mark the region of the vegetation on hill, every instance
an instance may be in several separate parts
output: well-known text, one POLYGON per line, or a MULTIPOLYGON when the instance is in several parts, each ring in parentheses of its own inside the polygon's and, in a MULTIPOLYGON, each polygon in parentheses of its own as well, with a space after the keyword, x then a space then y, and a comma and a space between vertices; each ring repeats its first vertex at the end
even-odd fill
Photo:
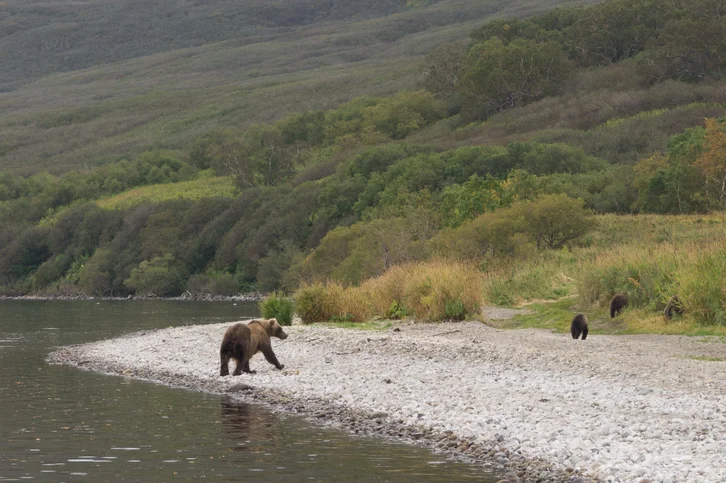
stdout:
POLYGON ((476 0, 405 1, 401 0, 329 1, 214 0, 203 2, 174 0, 150 6, 138 0, 67 2, 10 0, 0 3, 0 105, 4 106, 0 126, 0 168, 30 173, 45 169, 58 173, 137 156, 144 151, 162 148, 188 150, 188 142, 214 129, 242 129, 256 122, 269 122, 306 109, 330 109, 357 96, 382 96, 418 86, 421 58, 428 50, 442 43, 465 38, 469 31, 484 19, 500 15, 526 15, 544 11, 555 6, 592 0, 515 0, 507 2, 483 2, 476 0))
POLYGON ((722 220, 715 214, 726 208, 726 123, 724 119, 726 57, 702 44, 704 32, 718 33, 724 26, 722 7, 707 0, 681 0, 656 8, 652 0, 612 0, 596 6, 560 9, 526 19, 499 19, 474 29, 469 44, 446 44, 430 52, 422 66, 425 90, 403 90, 386 97, 359 97, 330 109, 301 111, 273 122, 211 130, 188 141, 182 150, 149 149, 124 161, 60 175, 0 174, 0 289, 3 293, 178 294, 184 291, 230 293, 252 289, 294 291, 304 319, 362 320, 374 316, 415 316, 435 319, 477 316, 481 302, 511 305, 535 298, 551 299, 576 294, 582 307, 602 306, 617 291, 631 291, 636 310, 660 310, 668 297, 678 293, 688 313, 702 323, 724 324, 724 288, 717 274, 722 264, 723 248, 699 239, 700 235, 722 236, 722 220), (692 218, 661 216, 695 214, 692 218))
POLYGON ((10 0, 3 2, 0 19, 0 62, 4 67, 0 75, 0 83, 23 80, 61 71, 72 71, 147 55, 228 40, 248 42, 296 27, 337 20, 379 17, 402 11, 411 3, 404 0, 392 0, 384 2, 373 0, 299 0, 292 2, 281 0, 248 0, 244 1, 218 0, 195 2, 180 0, 152 4, 136 0, 109 2, 94 0, 84 3, 83 8, 71 2, 48 2, 21 0, 10 0), (28 58, 19 57, 13 52, 23 52, 28 58))

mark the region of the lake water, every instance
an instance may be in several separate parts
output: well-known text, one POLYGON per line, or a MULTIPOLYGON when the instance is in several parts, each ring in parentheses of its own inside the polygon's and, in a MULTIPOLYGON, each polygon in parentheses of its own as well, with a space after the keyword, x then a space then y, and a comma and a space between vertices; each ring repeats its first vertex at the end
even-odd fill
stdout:
POLYGON ((234 403, 225 397, 166 387, 121 377, 96 374, 44 362, 45 356, 56 347, 105 339, 140 330, 194 324, 228 322, 257 315, 256 304, 224 302, 120 301, 0 301, 0 481, 104 482, 227 481, 264 482, 490 482, 498 480, 476 466, 447 461, 423 449, 370 438, 355 438, 344 432, 316 426, 297 416, 274 413, 262 406, 234 403))

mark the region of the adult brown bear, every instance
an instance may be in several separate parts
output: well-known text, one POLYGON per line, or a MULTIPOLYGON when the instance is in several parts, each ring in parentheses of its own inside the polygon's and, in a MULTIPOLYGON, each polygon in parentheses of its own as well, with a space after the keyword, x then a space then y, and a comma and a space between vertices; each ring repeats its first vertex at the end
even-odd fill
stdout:
POLYGON ((578 339, 582 334, 582 340, 586 340, 588 333, 588 322, 587 317, 583 314, 577 314, 573 319, 571 323, 571 334, 574 339, 578 339))
POLYGON ((622 293, 620 294, 616 294, 612 299, 610 303, 610 315, 612 319, 623 310, 622 309, 626 307, 628 303, 628 293, 622 293))
POLYGON ((249 362, 253 355, 261 351, 267 360, 279 370, 283 369, 284 365, 280 364, 272 350, 270 337, 274 336, 280 339, 286 339, 287 335, 275 318, 271 319, 255 319, 246 324, 238 323, 228 328, 224 335, 220 350, 221 367, 220 376, 229 375, 228 363, 230 359, 236 359, 236 365, 233 375, 240 375, 242 371, 253 374, 257 371, 250 371, 249 362))

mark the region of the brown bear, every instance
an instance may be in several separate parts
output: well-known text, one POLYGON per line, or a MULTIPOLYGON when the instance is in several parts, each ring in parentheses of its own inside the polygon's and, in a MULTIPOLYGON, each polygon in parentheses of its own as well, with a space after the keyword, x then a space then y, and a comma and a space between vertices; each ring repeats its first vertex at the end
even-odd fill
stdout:
POLYGON ((284 365, 280 364, 272 350, 270 336, 285 340, 287 336, 275 318, 271 319, 258 319, 252 320, 246 324, 238 323, 228 328, 224 335, 220 350, 221 367, 220 376, 229 375, 228 363, 230 359, 236 359, 236 365, 233 375, 240 375, 242 371, 253 374, 257 371, 250 371, 249 361, 257 352, 261 351, 267 360, 279 370, 283 369, 284 365))
POLYGON ((583 314, 577 314, 573 319, 571 323, 571 334, 573 339, 578 339, 582 334, 582 340, 586 340, 588 333, 588 322, 587 317, 583 314))
POLYGON ((674 314, 683 315, 683 308, 681 302, 677 296, 673 296, 665 308, 664 315, 665 319, 670 320, 674 314))
POLYGON ((623 308, 627 306, 628 302, 628 293, 623 293, 621 294, 616 294, 612 299, 610 303, 610 314, 611 318, 613 318, 622 311, 623 308))

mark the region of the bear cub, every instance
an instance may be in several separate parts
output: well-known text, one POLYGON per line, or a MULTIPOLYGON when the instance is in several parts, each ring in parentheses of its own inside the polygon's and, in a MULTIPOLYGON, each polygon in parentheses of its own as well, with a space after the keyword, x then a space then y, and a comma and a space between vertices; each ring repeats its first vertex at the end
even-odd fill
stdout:
POLYGON ((683 315, 683 308, 681 302, 677 296, 673 296, 669 302, 666 306, 664 312, 664 319, 668 320, 672 319, 674 314, 683 315))
POLYGON ((626 307, 628 303, 628 294, 623 293, 621 294, 616 294, 612 299, 610 303, 610 315, 613 319, 616 315, 621 313, 622 309, 626 307))
POLYGON ((233 375, 240 375, 242 371, 253 374, 257 371, 250 371, 249 360, 258 352, 262 352, 266 359, 279 370, 283 369, 284 365, 280 364, 272 349, 270 338, 274 336, 283 340, 288 337, 275 318, 271 319, 255 319, 246 324, 238 323, 228 328, 224 335, 220 350, 221 367, 220 376, 230 375, 228 365, 230 359, 236 359, 236 366, 233 375))
POLYGON ((582 334, 582 340, 586 340, 588 333, 588 322, 587 317, 583 314, 577 314, 573 319, 571 323, 571 334, 574 339, 578 339, 582 334))

